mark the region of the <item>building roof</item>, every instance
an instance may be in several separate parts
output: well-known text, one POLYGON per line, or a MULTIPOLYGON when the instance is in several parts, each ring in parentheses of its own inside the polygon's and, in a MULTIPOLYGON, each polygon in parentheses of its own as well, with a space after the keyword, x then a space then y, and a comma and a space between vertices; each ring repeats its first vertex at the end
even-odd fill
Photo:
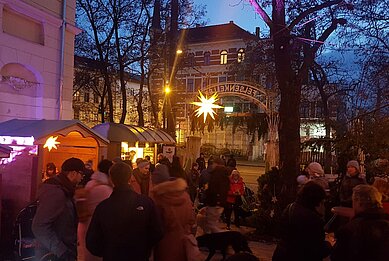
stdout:
POLYGON ((256 36, 243 29, 231 21, 226 24, 215 25, 211 26, 198 27, 185 29, 182 31, 186 34, 185 37, 185 42, 188 44, 208 42, 213 42, 220 41, 241 39, 246 40, 252 39, 253 40, 260 40, 256 36))
POLYGON ((136 143, 134 142, 145 143, 170 144, 174 144, 175 142, 173 138, 165 132, 161 130, 149 128, 130 125, 119 124, 117 123, 109 122, 97 125, 92 129, 110 141, 119 142, 123 142, 136 143))
POLYGON ((66 135, 77 127, 76 131, 83 131, 82 136, 93 136, 103 143, 107 144, 109 141, 97 133, 81 122, 77 120, 24 120, 14 119, 4 122, 0 123, 0 135, 2 136, 25 137, 29 137, 33 136, 36 141, 46 137, 53 134, 57 133, 65 136, 66 135))

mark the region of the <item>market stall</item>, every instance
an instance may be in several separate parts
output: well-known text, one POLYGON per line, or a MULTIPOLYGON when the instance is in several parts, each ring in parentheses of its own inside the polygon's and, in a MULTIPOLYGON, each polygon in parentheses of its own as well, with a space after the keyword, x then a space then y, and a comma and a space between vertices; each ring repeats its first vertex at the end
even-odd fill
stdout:
POLYGON ((122 160, 129 160, 133 162, 138 158, 143 158, 148 155, 154 163, 159 145, 162 152, 162 146, 170 146, 176 144, 173 138, 165 132, 161 130, 150 128, 114 123, 109 122, 97 125, 92 129, 111 142, 108 147, 107 157, 111 159, 117 157, 121 157, 122 160))

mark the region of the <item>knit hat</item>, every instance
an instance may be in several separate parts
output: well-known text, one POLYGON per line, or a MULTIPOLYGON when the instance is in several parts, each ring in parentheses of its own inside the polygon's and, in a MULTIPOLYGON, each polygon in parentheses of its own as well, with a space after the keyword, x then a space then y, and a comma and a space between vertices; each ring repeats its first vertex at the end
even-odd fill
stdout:
POLYGON ((324 173, 324 171, 321 165, 317 162, 312 162, 306 167, 313 173, 315 173, 320 175, 321 177, 324 173))
POLYGON ((354 160, 352 160, 347 163, 347 167, 353 166, 351 167, 353 167, 359 172, 360 169, 358 161, 354 160))
POLYGON ((167 166, 164 164, 157 163, 155 166, 155 168, 151 176, 152 182, 154 184, 159 184, 163 182, 168 181, 170 177, 169 172, 168 166, 167 166))
POLYGON ((64 171, 85 171, 85 166, 84 162, 80 159, 76 158, 72 157, 74 158, 70 158, 64 161, 61 167, 61 170, 64 171))

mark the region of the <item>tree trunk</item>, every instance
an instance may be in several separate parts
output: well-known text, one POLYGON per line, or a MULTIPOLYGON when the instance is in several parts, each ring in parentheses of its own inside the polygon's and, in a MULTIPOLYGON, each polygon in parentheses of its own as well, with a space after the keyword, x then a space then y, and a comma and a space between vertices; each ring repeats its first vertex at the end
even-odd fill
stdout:
POLYGON ((284 201, 283 204, 287 204, 295 199, 296 187, 296 177, 299 173, 300 153, 300 119, 299 110, 301 91, 301 82, 296 80, 296 75, 292 68, 291 55, 294 52, 290 48, 289 40, 291 39, 290 32, 286 30, 285 15, 285 9, 284 4, 277 0, 273 0, 273 8, 272 13, 274 25, 271 32, 273 38, 275 61, 276 76, 281 94, 280 107, 279 112, 280 118, 279 133, 280 171, 283 182, 282 193, 281 197, 284 201))

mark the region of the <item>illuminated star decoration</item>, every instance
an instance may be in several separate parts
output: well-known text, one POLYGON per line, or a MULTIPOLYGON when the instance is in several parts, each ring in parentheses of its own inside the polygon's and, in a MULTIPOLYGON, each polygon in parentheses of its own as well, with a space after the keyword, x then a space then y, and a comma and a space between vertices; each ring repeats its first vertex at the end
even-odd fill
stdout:
POLYGON ((222 106, 215 104, 214 103, 218 100, 217 93, 214 93, 209 99, 206 95, 205 97, 199 90, 199 96, 196 97, 201 101, 199 102, 194 102, 190 103, 200 107, 196 109, 196 116, 199 117, 203 114, 204 118, 204 124, 206 121, 206 119, 209 113, 212 119, 215 119, 214 116, 216 113, 213 109, 219 108, 223 108, 222 106))
POLYGON ((45 144, 44 144, 43 148, 48 148, 49 151, 54 148, 57 149, 57 144, 61 144, 59 143, 61 142, 57 141, 58 136, 54 137, 52 136, 47 139, 45 144))

